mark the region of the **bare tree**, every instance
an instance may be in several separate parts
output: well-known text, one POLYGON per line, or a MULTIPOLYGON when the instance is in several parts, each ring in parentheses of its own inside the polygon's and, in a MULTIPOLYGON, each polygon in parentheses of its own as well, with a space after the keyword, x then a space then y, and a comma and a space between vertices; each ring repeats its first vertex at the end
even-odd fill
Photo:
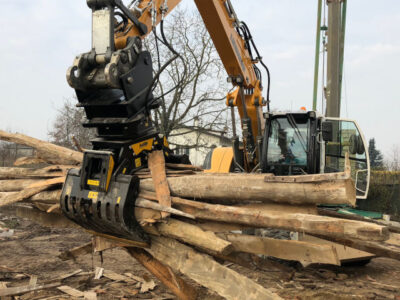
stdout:
POLYGON ((387 156, 386 154, 387 159, 385 161, 386 169, 393 171, 400 171, 400 145, 393 145, 391 151, 387 156))
MULTIPOLYGON (((227 131, 228 112, 225 103, 225 96, 229 88, 225 80, 226 74, 218 54, 198 12, 193 12, 181 9, 176 9, 165 22, 164 27, 167 37, 168 44, 179 54, 179 58, 175 59, 160 76, 154 91, 155 96, 161 100, 161 106, 153 114, 157 129, 167 137, 174 134, 174 129, 184 128, 190 131, 201 129, 216 131, 227 131)), ((159 69, 175 54, 165 45, 161 43, 162 35, 159 29, 156 33, 159 39, 154 35, 147 39, 145 45, 152 54, 154 63, 154 69, 159 69)))
POLYGON ((95 133, 93 129, 82 128, 82 122, 86 120, 84 109, 76 107, 76 100, 66 99, 61 107, 57 110, 57 114, 55 120, 52 125, 52 128, 48 132, 50 142, 66 147, 73 149, 75 146, 73 140, 73 136, 81 147, 86 148, 90 146, 90 141, 94 136, 95 133))

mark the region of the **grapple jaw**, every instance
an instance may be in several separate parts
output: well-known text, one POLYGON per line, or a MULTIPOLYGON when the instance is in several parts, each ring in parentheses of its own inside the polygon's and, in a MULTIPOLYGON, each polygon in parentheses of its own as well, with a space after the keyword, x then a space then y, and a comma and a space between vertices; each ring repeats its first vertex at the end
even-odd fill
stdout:
POLYGON ((110 162, 112 159, 111 153, 95 151, 85 153, 82 169, 71 169, 68 173, 62 192, 60 203, 63 214, 68 218, 79 225, 89 230, 130 240, 137 242, 138 246, 145 247, 149 246, 150 240, 137 221, 135 217, 135 203, 139 190, 139 179, 137 176, 114 173, 108 168, 113 166, 110 162))

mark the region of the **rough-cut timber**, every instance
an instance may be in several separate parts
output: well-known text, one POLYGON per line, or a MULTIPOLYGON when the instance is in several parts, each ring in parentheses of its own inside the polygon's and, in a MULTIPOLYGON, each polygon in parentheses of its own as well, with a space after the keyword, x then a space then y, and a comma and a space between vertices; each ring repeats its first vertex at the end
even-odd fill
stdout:
POLYGON ((203 231, 200 227, 173 219, 169 219, 166 223, 157 224, 157 228, 159 232, 163 235, 179 240, 186 243, 212 252, 221 254, 226 255, 232 252, 233 248, 231 243, 216 236, 213 232, 209 231, 203 231))
MULTIPOLYGON (((246 225, 258 228, 276 228, 325 236, 332 238, 340 238, 353 239, 382 241, 389 238, 389 232, 386 227, 374 224, 363 222, 306 214, 288 213, 285 211, 271 211, 260 209, 219 205, 205 203, 188 200, 177 197, 171 197, 173 206, 182 211, 189 213, 199 219, 246 225)), ((140 193, 141 197, 153 200, 151 194, 147 193, 140 193)))
POLYGON ((330 245, 323 245, 306 242, 291 240, 280 240, 271 238, 245 235, 239 234, 219 234, 219 236, 231 242, 236 252, 242 252, 265 255, 287 260, 291 260, 298 261, 305 265, 313 263, 340 265, 340 261, 337 254, 335 247, 330 245))
POLYGON ((22 134, 16 133, 10 133, 0 130, 0 140, 8 141, 13 143, 25 145, 36 149, 38 157, 50 163, 59 164, 72 165, 76 165, 81 163, 83 159, 83 154, 79 152, 71 150, 67 148, 59 146, 40 140, 22 134))
POLYGON ((179 299, 184 300, 195 300, 197 296, 197 292, 195 288, 191 285, 186 282, 180 277, 173 273, 171 269, 163 264, 152 256, 146 251, 142 249, 138 248, 126 248, 129 254, 133 257, 140 263, 174 293, 179 299))
POLYGON ((201 254, 186 246, 174 240, 160 237, 154 237, 149 252, 156 258, 169 266, 173 269, 182 273, 198 283, 212 290, 229 300, 246 299, 246 300, 273 299, 282 299, 278 296, 246 277, 237 273, 230 269, 217 263, 214 259, 207 255, 201 254))
POLYGON ((13 179, 11 180, 0 180, 0 192, 11 192, 20 191, 37 182, 41 180, 39 179, 13 179))
MULTIPOLYGON (((198 200, 206 199, 211 199, 223 204, 225 201, 242 203, 248 201, 272 202, 296 204, 344 204, 355 205, 356 197, 354 183, 350 176, 342 176, 332 180, 331 175, 325 174, 315 175, 314 180, 306 183, 298 182, 290 182, 272 181, 273 175, 269 176, 252 174, 199 174, 197 175, 168 178, 168 182, 171 195, 180 197, 191 198, 198 200), (329 180, 324 180, 327 175, 329 180), (266 182, 266 176, 270 181, 266 182)), ((141 181, 141 190, 154 191, 153 183, 151 179, 145 179, 141 181)))
MULTIPOLYGON (((166 173, 165 166, 165 160, 163 151, 154 151, 148 154, 148 164, 151 174, 153 187, 156 193, 157 199, 160 204, 167 207, 171 207, 170 191, 168 186, 166 173)), ((164 218, 169 216, 169 213, 163 211, 160 215, 164 218)))

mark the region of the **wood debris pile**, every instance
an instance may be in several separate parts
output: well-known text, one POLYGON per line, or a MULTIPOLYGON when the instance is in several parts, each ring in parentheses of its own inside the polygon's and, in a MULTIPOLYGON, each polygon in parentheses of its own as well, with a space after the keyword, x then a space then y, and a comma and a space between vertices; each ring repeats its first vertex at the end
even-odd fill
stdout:
MULTIPOLYGON (((317 203, 355 205, 355 191, 349 168, 343 173, 279 177, 268 174, 208 174, 193 166, 165 164, 163 154, 156 151, 149 154, 149 168, 136 173, 141 179, 139 195, 134 213, 141 226, 151 237, 151 245, 145 249, 137 248, 135 243, 120 239, 102 235, 95 237, 95 248, 100 251, 115 247, 123 247, 181 299, 194 299, 196 289, 170 270, 181 273, 228 299, 280 299, 277 295, 248 278, 217 262, 222 260, 244 265, 248 264, 245 256, 255 254, 299 261, 305 264, 314 263, 341 264, 334 245, 292 240, 285 240, 242 234, 250 228, 269 228, 304 233, 380 256, 400 259, 400 243, 399 226, 389 223, 373 223, 368 220, 351 220, 343 218, 339 215, 325 217, 317 208, 317 203)), ((57 223, 60 219, 59 200, 62 186, 68 169, 78 167, 83 158, 82 153, 41 141, 19 134, 11 134, 0 131, 0 139, 29 146, 35 148, 39 159, 51 165, 41 168, 0 168, 0 206, 23 201, 37 207, 27 213, 31 216, 38 215, 40 220, 44 215, 57 216, 57 223)), ((91 245, 85 245, 78 251, 91 251, 91 245)))

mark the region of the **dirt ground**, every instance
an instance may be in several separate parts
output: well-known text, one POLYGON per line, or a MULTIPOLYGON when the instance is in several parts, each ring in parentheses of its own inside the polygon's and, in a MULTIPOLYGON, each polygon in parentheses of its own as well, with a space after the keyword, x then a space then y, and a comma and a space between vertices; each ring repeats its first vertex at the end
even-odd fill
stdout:
MULTIPOLYGON (((177 299, 162 284, 122 249, 107 250, 103 254, 103 263, 99 254, 86 254, 75 260, 64 261, 57 257, 62 252, 90 241, 91 237, 82 231, 75 229, 55 229, 40 226, 26 219, 17 218, 13 207, 1 208, 0 215, 0 227, 7 227, 15 232, 10 236, 0 236, 0 288, 5 286, 10 287, 28 285, 31 276, 37 275, 39 284, 48 284, 57 281, 64 275, 81 269, 82 272, 61 281, 62 285, 69 286, 82 292, 89 291, 96 292, 98 299, 177 299), (138 276, 148 283, 156 283, 154 289, 140 291, 142 284, 137 280, 120 281, 104 277, 95 280, 93 271, 97 267, 102 267, 106 270, 122 275, 128 273, 138 276)), ((225 264, 238 272, 245 275, 286 299, 391 299, 400 300, 400 261, 383 258, 375 258, 365 266, 345 266, 339 267, 316 265, 304 268, 294 263, 286 263, 274 262, 257 258, 257 265, 249 269, 229 263, 225 264)), ((78 299, 66 294, 55 287, 48 289, 28 293, 15 297, 15 299, 78 299)), ((200 291, 199 299, 223 299, 206 289, 196 285, 200 291)))

